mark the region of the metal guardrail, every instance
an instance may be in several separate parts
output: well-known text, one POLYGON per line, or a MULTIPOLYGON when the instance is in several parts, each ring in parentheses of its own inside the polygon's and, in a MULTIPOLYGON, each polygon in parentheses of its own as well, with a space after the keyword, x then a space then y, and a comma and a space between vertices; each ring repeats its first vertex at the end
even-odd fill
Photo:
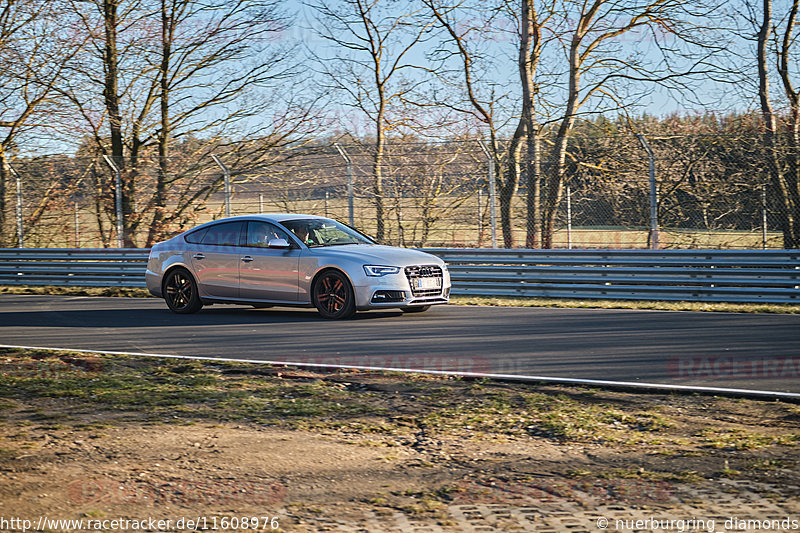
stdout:
POLYGON ((45 285, 97 287, 145 287, 144 274, 149 254, 149 249, 0 249, 0 285, 24 285, 41 286, 45 285))
POLYGON ((521 250, 427 249, 448 262, 453 282, 453 294, 464 295, 647 300, 666 300, 756 303, 800 303, 800 250, 790 250, 521 250))
MULTIPOLYGON (((453 281, 453 294, 462 295, 653 300, 668 300, 733 302, 800 303, 800 250, 670 250, 662 251, 640 250, 550 250, 424 249, 442 258, 448 263, 453 281)), ((149 249, 0 249, 0 285, 41 285, 145 287, 144 272, 149 249)))

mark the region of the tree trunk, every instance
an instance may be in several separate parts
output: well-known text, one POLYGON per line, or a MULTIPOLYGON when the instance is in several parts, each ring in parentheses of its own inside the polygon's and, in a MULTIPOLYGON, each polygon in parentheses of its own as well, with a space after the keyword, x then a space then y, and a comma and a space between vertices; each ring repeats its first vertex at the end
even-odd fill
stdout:
POLYGON ((10 241, 9 237, 12 232, 8 231, 6 227, 7 223, 6 209, 7 209, 6 193, 9 173, 8 168, 8 163, 6 157, 4 148, 0 145, 0 247, 6 247, 10 246, 10 241))
POLYGON ((501 226, 505 248, 513 248, 515 244, 513 229, 513 201, 518 189, 520 178, 520 159, 525 139, 525 123, 521 118, 512 138, 508 151, 508 161, 504 180, 499 179, 503 174, 502 169, 497 171, 499 191, 499 198, 501 218, 501 226))
POLYGON ((771 192, 770 197, 778 199, 779 208, 775 214, 783 233, 784 248, 796 248, 798 244, 795 240, 792 230, 790 193, 784 180, 777 151, 777 120, 770 100, 769 91, 768 66, 768 46, 772 25, 772 0, 763 0, 763 20, 758 34, 757 59, 759 82, 759 97, 765 129, 763 137, 765 147, 769 161, 771 192))
POLYGON ((154 213, 147 240, 147 246, 151 246, 162 237, 165 215, 166 189, 169 172, 169 145, 171 128, 169 113, 169 100, 170 92, 169 81, 172 35, 172 22, 167 13, 165 1, 162 0, 161 12, 162 24, 162 54, 159 74, 160 80, 160 111, 161 125, 158 137, 158 147, 159 163, 156 181, 156 189, 153 200, 154 206, 154 213))
POLYGON ((791 226, 792 240, 793 248, 800 246, 800 108, 796 100, 792 103, 791 126, 791 152, 790 157, 792 164, 790 171, 786 176, 787 186, 790 196, 791 211, 788 216, 791 226))
POLYGON ((100 178, 98 176, 96 167, 93 165, 91 170, 92 180, 92 184, 95 191, 94 198, 95 215, 97 223, 98 232, 103 248, 110 248, 110 234, 106 233, 105 225, 103 217, 107 211, 103 208, 103 200, 106 196, 105 192, 103 189, 100 178))
POLYGON ((111 148, 111 154, 114 159, 114 163, 120 168, 124 167, 123 152, 122 119, 120 113, 120 103, 118 83, 118 76, 117 27, 118 23, 117 12, 118 0, 104 0, 105 47, 103 56, 104 70, 104 96, 105 106, 109 116, 111 148))
POLYGON ((553 237, 555 230, 556 218, 563 192, 564 174, 564 165, 566 158, 566 150, 568 142, 568 137, 559 137, 556 141, 556 145, 554 149, 554 161, 551 167, 551 172, 547 179, 547 185, 543 225, 542 248, 549 249, 553 247, 553 237))
POLYGON ((534 78, 541 49, 541 33, 536 18, 534 0, 522 0, 521 19, 521 37, 518 64, 522 87, 522 115, 527 133, 526 154, 525 161, 523 166, 527 181, 527 197, 526 201, 527 213, 527 219, 526 248, 539 248, 541 211, 540 207, 541 181, 540 140, 538 126, 535 122, 535 107, 536 89, 534 78))
POLYGON ((538 132, 528 136, 527 149, 527 169, 526 173, 527 179, 527 227, 526 248, 539 248, 541 244, 540 236, 541 232, 540 223, 542 215, 541 210, 541 141, 538 132))
POLYGON ((795 246, 800 245, 800 92, 794 88, 791 77, 790 61, 794 59, 791 48, 795 40, 793 35, 798 15, 800 11, 800 0, 793 0, 788 18, 785 23, 785 30, 783 35, 782 44, 778 52, 778 70, 783 84, 784 92, 790 104, 790 114, 789 123, 790 129, 788 162, 789 168, 785 174, 786 188, 789 194, 788 202, 790 209, 787 222, 791 232, 791 240, 795 246))
POLYGON ((120 111, 118 51, 117 46, 117 29, 119 24, 117 10, 120 0, 104 0, 103 7, 105 38, 105 44, 103 54, 104 76, 104 100, 109 119, 111 148, 111 158, 120 171, 121 175, 122 215, 123 221, 123 245, 128 248, 133 245, 126 230, 128 222, 126 214, 130 214, 133 209, 131 202, 134 194, 132 181, 126 174, 125 169, 124 148, 122 126, 122 119, 120 111))
POLYGON ((552 248, 556 218, 563 192, 565 169, 566 154, 568 146, 569 135, 574 125, 578 108, 580 76, 583 66, 580 54, 580 43, 585 35, 587 19, 582 18, 573 36, 570 47, 569 70, 569 78, 566 107, 558 132, 553 150, 551 170, 546 179, 546 199, 544 209, 542 248, 552 248))

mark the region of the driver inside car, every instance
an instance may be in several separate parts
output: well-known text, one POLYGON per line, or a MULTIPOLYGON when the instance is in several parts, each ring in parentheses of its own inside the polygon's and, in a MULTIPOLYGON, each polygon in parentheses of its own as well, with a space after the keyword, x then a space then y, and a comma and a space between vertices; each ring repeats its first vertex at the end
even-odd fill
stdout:
POLYGON ((251 223, 247 238, 248 246, 261 247, 268 247, 271 240, 273 240, 282 238, 274 227, 266 224, 251 223))
POLYGON ((299 225, 290 229, 304 244, 314 244, 314 240, 311 238, 308 226, 304 225, 299 225))

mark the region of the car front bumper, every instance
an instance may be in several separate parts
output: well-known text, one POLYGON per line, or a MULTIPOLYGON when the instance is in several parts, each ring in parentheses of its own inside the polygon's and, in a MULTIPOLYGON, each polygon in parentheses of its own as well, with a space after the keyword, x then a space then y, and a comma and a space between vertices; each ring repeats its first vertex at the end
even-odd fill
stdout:
POLYGON ((438 289, 412 290, 412 281, 403 270, 398 274, 375 277, 364 276, 358 280, 353 280, 356 297, 356 307, 360 310, 387 308, 410 307, 444 304, 449 302, 451 284, 448 271, 443 268, 441 285, 438 289))

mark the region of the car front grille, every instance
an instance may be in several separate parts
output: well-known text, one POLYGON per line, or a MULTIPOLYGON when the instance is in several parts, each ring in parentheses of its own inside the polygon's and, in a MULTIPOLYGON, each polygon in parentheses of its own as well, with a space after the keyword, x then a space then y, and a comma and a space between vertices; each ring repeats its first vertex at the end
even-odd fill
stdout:
POLYGON ((443 280, 443 275, 441 267, 434 265, 423 265, 421 266, 410 266, 405 268, 405 273, 408 280, 414 297, 425 297, 440 296, 442 292, 443 280), (427 285, 432 282, 435 285, 427 285))

